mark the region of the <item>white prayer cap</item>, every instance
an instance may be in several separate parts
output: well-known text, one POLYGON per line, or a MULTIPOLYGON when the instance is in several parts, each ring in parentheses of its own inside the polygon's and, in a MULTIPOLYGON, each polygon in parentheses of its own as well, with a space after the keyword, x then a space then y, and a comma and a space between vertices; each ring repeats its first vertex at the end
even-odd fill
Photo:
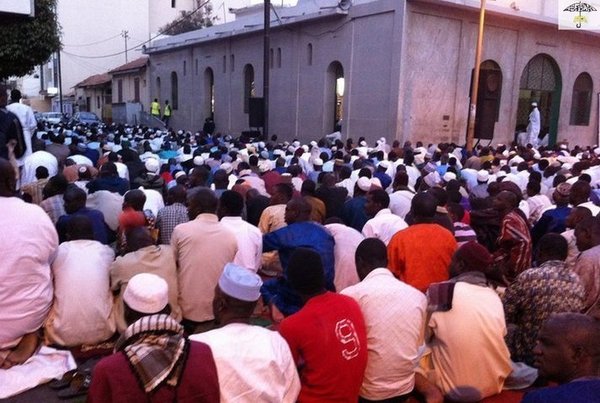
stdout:
POLYGON ((225 162, 220 165, 220 169, 222 169, 228 174, 230 174, 232 172, 233 168, 232 164, 228 162, 225 162))
POLYGON ((269 160, 263 160, 258 163, 258 167, 260 172, 263 173, 270 171, 273 169, 272 162, 269 160))
POLYGON ((371 186, 371 181, 369 178, 362 176, 364 177, 360 177, 357 181, 357 186, 363 191, 367 192, 370 190, 371 186))
POLYGON ((310 142, 310 144, 312 147, 316 147, 317 146, 317 142, 313 140, 313 141, 310 142))
POLYGON ((497 178, 502 178, 507 176, 506 172, 502 170, 501 170, 497 172, 496 175, 497 178))
POLYGON ((367 146, 367 144, 365 140, 362 140, 359 144, 360 146, 365 147, 367 146))
POLYGON ((292 145, 296 148, 300 147, 301 143, 297 140, 296 140, 292 142, 292 145))
POLYGON ((597 155, 600 155, 600 147, 596 147, 598 148, 594 148, 593 152, 597 155))
POLYGON ((229 296, 239 300, 251 302, 257 301, 260 297, 260 289, 262 285, 262 280, 257 274, 247 269, 232 263, 227 263, 224 268, 223 272, 219 279, 218 284, 221 291, 229 296))
POLYGON ((532 101, 531 106, 537 107, 538 106, 537 102, 533 102, 532 101))
POLYGON ((184 171, 178 171, 174 176, 175 179, 177 179, 181 177, 186 175, 184 171))
POLYGON ((381 168, 388 169, 389 167, 389 161, 385 160, 378 162, 378 167, 383 167, 381 168))
POLYGON ((478 182, 482 182, 487 183, 489 179, 489 172, 486 170, 481 170, 477 172, 477 174, 476 178, 478 182))
POLYGON ((183 135, 184 134, 183 130, 178 130, 177 134, 179 135, 183 135))
POLYGON ((258 147, 260 148, 264 148, 265 147, 265 143, 261 141, 261 142, 258 143, 258 147))
POLYGON ((456 180, 456 174, 452 172, 447 172, 443 175, 443 179, 445 182, 449 182, 452 180, 456 180))
POLYGON ((158 275, 147 273, 141 273, 131 277, 123 294, 123 301, 132 309, 141 313, 151 314, 159 312, 168 304, 168 285, 166 281, 158 275))
POLYGON ((424 177, 424 181, 429 187, 433 187, 439 184, 441 180, 441 179, 438 172, 436 171, 435 171, 428 174, 424 177))
POLYGON ((518 155, 517 155, 510 160, 510 165, 516 165, 521 164, 519 163, 526 161, 523 158, 518 155))
POLYGON ((309 150, 309 149, 308 145, 302 145, 301 149, 302 148, 304 152, 308 152, 309 150))
POLYGON ((200 156, 197 156, 193 158, 193 161, 194 165, 199 166, 204 165, 204 158, 200 156))
POLYGON ((159 172, 160 166, 160 162, 154 158, 149 158, 145 163, 145 167, 147 171, 155 174, 159 172))
POLYGON ((324 163, 322 159, 320 158, 316 158, 315 160, 314 158, 313 165, 322 166, 324 163))
POLYGON ((244 176, 248 176, 252 174, 252 171, 249 169, 244 169, 239 172, 239 175, 240 177, 244 176))

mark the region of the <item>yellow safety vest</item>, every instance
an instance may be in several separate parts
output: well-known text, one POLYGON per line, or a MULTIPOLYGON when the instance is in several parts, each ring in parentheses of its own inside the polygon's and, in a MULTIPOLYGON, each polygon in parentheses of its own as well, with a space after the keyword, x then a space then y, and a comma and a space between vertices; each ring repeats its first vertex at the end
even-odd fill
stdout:
POLYGON ((160 104, 157 102, 152 102, 151 105, 151 114, 155 116, 160 116, 160 104))
POLYGON ((164 116, 166 116, 170 117, 171 115, 171 107, 170 105, 166 105, 164 109, 164 116))

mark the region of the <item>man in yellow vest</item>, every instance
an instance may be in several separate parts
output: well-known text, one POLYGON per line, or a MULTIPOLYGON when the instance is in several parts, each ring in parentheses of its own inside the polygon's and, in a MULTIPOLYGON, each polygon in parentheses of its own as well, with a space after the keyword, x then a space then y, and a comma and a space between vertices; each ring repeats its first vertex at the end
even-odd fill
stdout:
POLYGON ((156 119, 160 119, 160 105, 157 98, 155 98, 153 102, 151 104, 151 114, 152 116, 158 118, 156 119))
POLYGON ((163 115, 163 121, 166 127, 167 126, 168 126, 170 118, 172 114, 172 110, 171 105, 170 106, 168 100, 165 100, 165 105, 163 115))

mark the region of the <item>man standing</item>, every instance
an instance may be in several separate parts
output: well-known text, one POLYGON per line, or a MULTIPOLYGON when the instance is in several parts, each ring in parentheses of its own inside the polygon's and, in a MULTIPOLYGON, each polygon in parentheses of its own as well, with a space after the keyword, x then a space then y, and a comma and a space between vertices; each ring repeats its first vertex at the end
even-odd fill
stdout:
POLYGON ((392 273, 387 268, 387 250, 385 244, 378 239, 370 238, 361 242, 355 253, 356 268, 361 282, 345 289, 340 293, 352 297, 359 305, 364 316, 367 332, 368 361, 364 379, 360 391, 361 401, 368 402, 403 398, 413 390, 415 383, 415 370, 423 343, 423 331, 426 314, 427 302, 425 295, 414 288, 394 278, 392 273))
POLYGON ((541 376, 553 382, 557 382, 560 386, 535 390, 525 395, 522 403, 559 403, 572 401, 587 402, 600 402, 600 380, 598 376, 600 369, 600 324, 598 320, 585 315, 573 313, 553 314, 544 324, 539 334, 537 344, 534 350, 536 365, 541 376))
POLYGON ((178 267, 179 303, 182 311, 183 323, 188 333, 198 332, 212 329, 214 325, 214 316, 212 305, 215 287, 226 263, 233 261, 238 248, 236 236, 223 224, 219 222, 216 214, 218 201, 211 189, 201 188, 188 193, 188 211, 191 221, 179 225, 174 229, 171 239, 171 244, 175 252, 178 267))
POLYGON ((21 157, 17 159, 18 165, 22 166, 26 157, 32 154, 32 136, 37 127, 37 123, 31 107, 20 102, 21 98, 21 93, 18 89, 11 90, 11 103, 5 108, 10 112, 17 116, 22 127, 25 146, 25 152, 21 157))
POLYGON ((167 126, 168 128, 169 123, 172 113, 172 108, 168 101, 169 100, 165 100, 165 104, 163 114, 163 121, 166 127, 167 126))
POLYGON ((531 102, 531 111, 529 115, 529 122, 527 128, 527 133, 528 143, 532 145, 533 147, 537 147, 539 132, 540 134, 541 122, 540 113, 537 107, 537 102, 531 102))
POLYGON ((155 98, 153 102, 151 104, 151 115, 157 119, 160 119, 160 112, 161 108, 157 98, 155 98))
POLYGON ((0 158, 8 159, 14 157, 18 159, 24 156, 27 150, 26 142, 22 126, 17 116, 6 109, 7 99, 7 93, 8 87, 0 84, 0 158), (8 149, 12 149, 13 156, 8 149))
POLYGON ((266 281, 261 289, 265 304, 271 305, 272 312, 274 306, 285 315, 290 315, 299 310, 302 305, 301 297, 291 288, 287 278, 287 271, 293 251, 299 247, 310 248, 318 253, 321 257, 325 273, 325 286, 329 291, 334 291, 334 240, 330 233, 319 224, 310 221, 311 206, 302 198, 292 200, 287 204, 285 212, 285 219, 287 226, 263 236, 263 252, 278 250, 284 276, 266 281))
POLYGON ((323 402, 332 401, 349 402, 357 400, 367 364, 367 340, 364 320, 358 304, 350 297, 326 291, 324 271, 319 254, 311 249, 297 248, 290 257, 287 275, 290 286, 300 296, 304 307, 282 321, 279 331, 288 344, 299 370, 302 387, 298 401, 303 402, 323 402))
POLYGON ((102 359, 95 367, 88 396, 88 402, 146 401, 153 402, 187 401, 213 403, 219 401, 219 386, 216 366, 210 348, 202 343, 185 340, 182 326, 171 317, 168 302, 168 286, 165 280, 154 274, 142 273, 131 278, 123 295, 125 310, 125 317, 129 326, 115 346, 115 354, 102 359))
POLYGON ((206 343, 212 350, 218 373, 222 402, 244 401, 294 403, 300 391, 300 382, 293 358, 286 342, 279 333, 250 324, 250 318, 260 297, 260 288, 263 283, 257 274, 229 262, 225 267, 216 287, 213 305, 215 320, 221 328, 190 336, 190 340, 206 343))
POLYGON ((552 313, 565 312, 580 312, 583 307, 585 292, 578 276, 570 270, 565 263, 568 252, 568 243, 560 234, 550 233, 543 236, 538 244, 537 261, 538 267, 528 269, 519 275, 513 283, 509 285, 503 297, 506 321, 509 325, 508 334, 506 338, 513 362, 524 362, 531 367, 534 362, 533 351, 540 327, 552 313))

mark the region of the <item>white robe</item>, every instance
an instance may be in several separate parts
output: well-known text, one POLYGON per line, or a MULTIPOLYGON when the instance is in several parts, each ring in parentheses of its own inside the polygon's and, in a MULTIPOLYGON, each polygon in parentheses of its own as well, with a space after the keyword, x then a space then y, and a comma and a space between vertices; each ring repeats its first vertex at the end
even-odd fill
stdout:
POLYGON ((529 123, 527 127, 528 139, 528 143, 532 144, 535 148, 537 146, 538 138, 539 132, 540 134, 541 122, 540 113, 537 107, 535 107, 529 115, 529 123))

